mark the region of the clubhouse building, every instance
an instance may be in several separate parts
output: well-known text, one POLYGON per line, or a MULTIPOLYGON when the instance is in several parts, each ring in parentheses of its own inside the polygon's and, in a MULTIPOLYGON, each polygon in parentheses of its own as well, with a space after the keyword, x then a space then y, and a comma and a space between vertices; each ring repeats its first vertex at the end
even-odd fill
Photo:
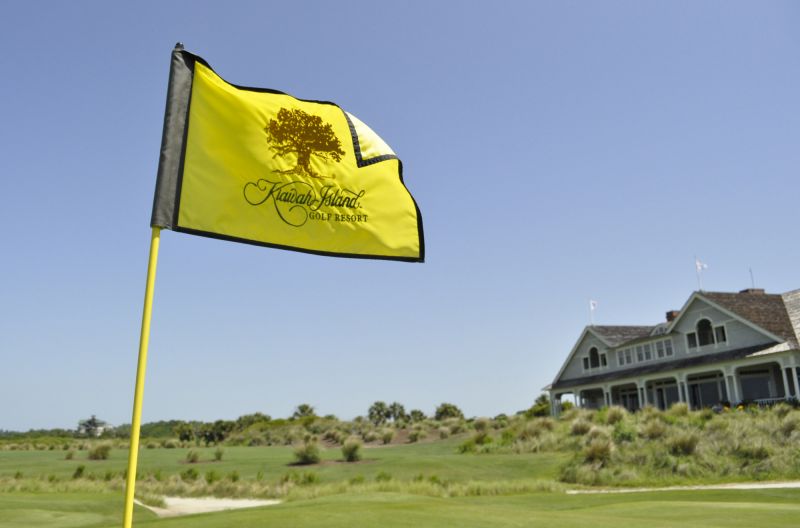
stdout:
POLYGON ((769 404, 782 400, 797 399, 800 385, 800 289, 783 294, 768 294, 762 289, 751 288, 735 293, 697 291, 692 294, 680 310, 667 312, 666 321, 652 326, 586 326, 551 385, 544 389, 549 392, 554 416, 559 414, 563 395, 573 394, 578 406, 586 408, 619 405, 633 411, 649 404, 664 410, 676 402, 685 402, 692 409, 727 403, 733 405, 743 402, 769 404))

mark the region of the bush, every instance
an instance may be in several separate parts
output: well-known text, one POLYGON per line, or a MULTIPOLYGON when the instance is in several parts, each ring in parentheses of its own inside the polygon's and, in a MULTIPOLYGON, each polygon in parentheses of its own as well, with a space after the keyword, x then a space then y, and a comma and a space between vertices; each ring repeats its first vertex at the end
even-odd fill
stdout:
POLYGON ((391 480, 392 476, 388 473, 384 471, 382 471, 377 474, 375 478, 376 482, 387 482, 391 480))
POLYGON ((457 449, 459 453, 463 454, 476 452, 477 450, 476 444, 474 438, 471 438, 466 440, 459 445, 457 449))
POLYGON ((667 446, 670 452, 674 455, 689 455, 693 454, 699 441, 699 437, 693 432, 680 432, 667 439, 667 446))
POLYGON ((605 420, 607 424, 612 425, 617 423, 624 419, 628 414, 627 410, 625 408, 618 406, 611 406, 606 410, 605 420))
POLYGON ((224 453, 224 450, 219 447, 215 450, 214 455, 214 460, 217 461, 221 461, 223 457, 224 453))
POLYGON ((464 418, 463 412, 455 405, 450 403, 441 403, 437 408, 435 412, 435 419, 438 421, 444 420, 450 418, 464 418))
POLYGON ((111 449, 111 445, 107 444, 99 444, 90 449, 88 453, 88 458, 91 460, 107 460, 109 457, 111 449))
POLYGON ((319 446, 314 440, 309 440, 294 449, 294 455, 296 464, 301 465, 307 465, 319 463, 321 459, 319 446))
POLYGON ((342 452, 344 459, 348 462, 355 462, 361 459, 360 450, 362 446, 361 441, 356 437, 350 436, 344 443, 342 447, 342 452))
POLYGON ((319 477, 317 473, 309 471, 302 472, 294 472, 288 473, 282 476, 279 482, 282 484, 292 483, 293 484, 302 486, 315 484, 319 482, 319 477))
POLYGON ((415 443, 421 439, 425 438, 426 435, 424 431, 420 430, 414 430, 409 434, 408 438, 410 443, 415 443))
POLYGON ((636 435, 635 431, 628 423, 623 421, 619 421, 614 425, 614 429, 613 436, 614 440, 619 443, 626 442, 631 442, 635 439, 636 435))
POLYGON ((583 418, 576 418, 572 423, 570 429, 571 434, 575 436, 579 436, 584 435, 591 429, 592 425, 589 421, 583 418))
POLYGON ((186 462, 191 464, 196 463, 199 461, 199 453, 193 450, 191 450, 187 452, 186 457, 186 462))
POLYGON ((607 438, 598 437, 590 441, 583 451, 585 462, 604 464, 610 460, 612 452, 614 448, 613 442, 607 438))
POLYGON ((189 468, 180 474, 181 479, 185 482, 192 482, 196 481, 199 476, 198 471, 194 468, 189 468))
POLYGON ((73 479, 78 479, 84 477, 86 468, 85 465, 79 465, 75 470, 72 476, 73 479))
POLYGON ((645 438, 652 440, 660 438, 664 436, 666 432, 666 426, 659 420, 650 420, 643 425, 640 429, 640 435, 645 438))
POLYGON ((71 450, 65 454, 65 460, 71 460, 74 458, 75 452, 71 450))
POLYGON ((675 417, 683 417, 688 415, 688 405, 685 403, 680 403, 680 402, 672 405, 667 412, 668 415, 675 417))
POLYGON ((381 438, 383 445, 390 444, 392 440, 394 437, 394 430, 393 430, 389 428, 386 428, 382 430, 381 434, 381 438))
POLYGON ((230 481, 234 483, 239 481, 240 477, 239 472, 234 470, 230 473, 229 473, 227 477, 230 481))
POLYGON ((445 439, 449 437, 450 435, 450 429, 447 427, 442 426, 438 428, 439 438, 441 439, 445 439))
POLYGON ((490 420, 486 418, 480 418, 474 421, 473 426, 475 430, 480 432, 484 432, 488 430, 491 424, 490 420))
POLYGON ((787 437, 790 437, 795 430, 800 430, 800 417, 795 413, 785 417, 782 421, 779 428, 782 434, 787 437))

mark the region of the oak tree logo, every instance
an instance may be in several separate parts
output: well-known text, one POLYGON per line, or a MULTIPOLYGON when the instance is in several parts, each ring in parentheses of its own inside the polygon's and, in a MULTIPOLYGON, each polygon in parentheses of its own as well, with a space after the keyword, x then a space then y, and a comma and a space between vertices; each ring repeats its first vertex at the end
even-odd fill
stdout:
POLYGON ((326 176, 315 172, 311 164, 311 157, 314 156, 326 162, 330 160, 338 163, 345 154, 340 142, 334 133, 331 124, 325 122, 318 116, 307 113, 299 109, 280 108, 276 119, 271 119, 265 128, 267 140, 270 144, 270 149, 275 152, 273 158, 294 155, 296 159, 296 165, 292 169, 276 171, 285 174, 293 174, 318 178, 334 178, 334 176, 326 176))

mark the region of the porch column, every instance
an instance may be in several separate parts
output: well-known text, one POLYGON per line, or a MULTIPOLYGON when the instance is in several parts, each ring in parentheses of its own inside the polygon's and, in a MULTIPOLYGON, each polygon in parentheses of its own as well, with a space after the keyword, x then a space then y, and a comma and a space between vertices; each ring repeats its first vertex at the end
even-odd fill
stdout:
POLYGON ((790 399, 788 379, 787 377, 785 365, 783 361, 779 361, 779 364, 782 376, 782 379, 784 387, 784 399, 786 400, 790 399))
POLYGON ((800 366, 797 366, 792 368, 792 372, 794 376, 793 380, 795 384, 795 387, 797 387, 796 393, 796 397, 800 400, 800 366))
POLYGON ((691 406, 688 400, 688 393, 686 385, 686 375, 680 375, 676 378, 677 382, 678 388, 679 401, 687 404, 687 406, 691 411, 691 406))
POLYGON ((735 399, 732 389, 732 378, 725 372, 723 372, 723 379, 725 386, 726 395, 727 399, 732 406, 735 399))
POLYGON ((645 383, 641 380, 637 381, 638 397, 638 406, 640 410, 645 406, 646 402, 645 387, 645 383))
POLYGON ((647 381, 643 379, 642 384, 642 388, 644 396, 642 402, 642 408, 650 404, 649 397, 649 393, 647 387, 647 381))
POLYGON ((608 407, 612 405, 611 394, 608 385, 604 385, 602 388, 604 396, 605 405, 608 407))

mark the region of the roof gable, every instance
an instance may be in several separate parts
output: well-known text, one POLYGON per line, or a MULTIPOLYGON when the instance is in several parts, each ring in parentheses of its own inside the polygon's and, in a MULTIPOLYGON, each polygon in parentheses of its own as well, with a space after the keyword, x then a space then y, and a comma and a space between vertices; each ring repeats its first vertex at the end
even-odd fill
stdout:
POLYGON ((772 338, 781 341, 796 343, 797 339, 794 328, 790 319, 782 296, 778 294, 752 293, 746 292, 735 293, 723 292, 711 292, 699 291, 692 294, 680 311, 679 315, 670 324, 668 331, 671 333, 675 327, 683 318, 692 304, 699 299, 724 312, 772 338))

